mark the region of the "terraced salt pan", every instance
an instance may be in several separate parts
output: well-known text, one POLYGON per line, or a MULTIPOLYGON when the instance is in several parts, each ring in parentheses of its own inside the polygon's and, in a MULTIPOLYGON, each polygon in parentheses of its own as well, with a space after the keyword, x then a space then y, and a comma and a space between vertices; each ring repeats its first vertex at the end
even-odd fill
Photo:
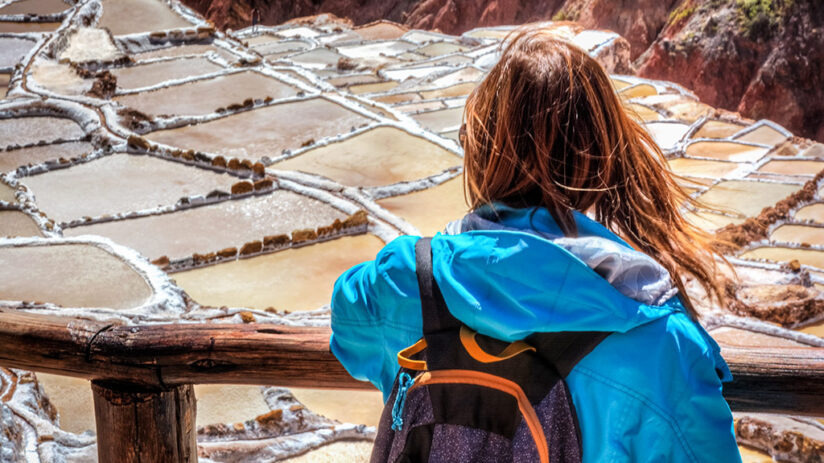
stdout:
POLYGON ((415 52, 430 57, 439 56, 454 53, 464 52, 470 49, 468 47, 450 42, 435 42, 419 48, 415 50, 415 52))
POLYGON ((739 449, 742 460, 742 463, 774 463, 775 461, 771 456, 759 450, 758 450, 743 446, 739 446, 739 449))
POLYGON ((768 182, 759 182, 733 180, 719 182, 698 198, 710 206, 724 208, 747 217, 757 216, 763 208, 774 204, 800 189, 800 185, 768 182))
MULTIPOLYGON (((245 421, 269 412, 269 408, 264 400, 259 386, 195 385, 195 394, 197 398, 196 424, 199 426, 218 423, 230 424, 245 421)), ((90 381, 78 378, 41 373, 36 373, 38 381, 44 389, 50 401, 57 409, 62 429, 70 432, 79 433, 96 430, 93 402, 90 381)))
POLYGON ((791 248, 775 246, 773 247, 762 247, 744 252, 740 257, 746 259, 764 259, 775 262, 781 262, 785 263, 796 260, 803 265, 807 265, 821 269, 824 269, 824 251, 811 249, 797 248, 791 248))
POLYGON ((656 105, 670 112, 672 118, 681 120, 687 122, 692 123, 703 117, 706 117, 714 112, 713 108, 705 104, 686 98, 681 98, 656 105))
POLYGON ((685 217, 689 222, 706 231, 714 231, 730 224, 738 225, 744 222, 744 218, 733 217, 703 211, 699 212, 690 212, 685 215, 685 217))
POLYGON ((276 54, 280 54, 297 53, 297 52, 309 49, 311 45, 304 41, 268 41, 253 45, 253 49, 259 53, 265 56, 276 54))
POLYGON ((282 37, 289 38, 311 38, 320 35, 320 32, 317 31, 308 27, 295 27, 277 31, 277 35, 282 37))
POLYGON ((152 141, 217 154, 253 159, 258 159, 263 156, 278 157, 284 149, 296 148, 307 142, 347 132, 352 128, 367 124, 370 120, 334 102, 320 98, 314 98, 302 101, 280 104, 244 112, 201 124, 154 132, 147 135, 152 141))
POLYGON ((83 95, 91 89, 93 82, 91 79, 83 79, 66 63, 56 63, 52 61, 41 61, 34 65, 29 79, 29 83, 35 83, 39 86, 53 92, 59 93, 65 95, 83 95))
POLYGON ((767 125, 761 125, 761 126, 740 136, 736 137, 736 140, 754 143, 758 143, 768 145, 775 145, 784 141, 790 137, 767 125))
POLYGON ((742 130, 744 126, 737 124, 721 121, 709 120, 702 124, 700 128, 693 136, 695 138, 727 138, 742 130))
POLYGON ((425 91, 421 91, 420 93, 424 99, 432 99, 445 98, 469 95, 475 88, 478 84, 475 82, 468 82, 466 83, 462 83, 439 89, 425 91))
POLYGON ((386 60, 386 57, 396 56, 404 52, 409 51, 416 46, 404 41, 382 41, 377 42, 343 46, 337 48, 339 53, 347 57, 362 60, 386 60))
POLYGON ((377 427, 384 405, 381 393, 375 390, 365 391, 318 389, 298 388, 289 388, 293 395, 310 410, 320 415, 346 423, 364 424, 377 427))
POLYGON ((35 15, 48 15, 58 13, 70 8, 71 5, 61 0, 22 0, 0 7, 0 15, 34 14, 35 15))
POLYGON ((379 77, 373 74, 357 74, 359 75, 354 75, 335 77, 327 79, 326 82, 339 88, 357 84, 375 83, 382 81, 379 77))
POLYGON ((128 309, 140 306, 152 296, 152 291, 145 279, 121 259, 94 245, 69 243, 44 246, 0 246, 0 260, 3 264, 0 268, 0 300, 17 301, 40 301, 68 307, 128 309))
POLYGON ((0 68, 11 68, 27 53, 35 46, 36 42, 32 40, 18 38, 2 37, 0 40, 0 68))
POLYGON ((662 150, 672 150, 677 146, 678 142, 682 140, 687 132, 691 127, 686 124, 666 122, 650 122, 645 124, 645 128, 652 136, 655 141, 662 150))
POLYGON ((358 263, 373 259, 384 243, 372 235, 359 235, 340 238, 330 241, 191 270, 174 274, 174 279, 192 298, 201 304, 213 306, 246 307, 264 310, 270 306, 280 310, 298 311, 315 309, 329 303, 334 282, 345 270, 358 263))
POLYGON ((370 460, 372 449, 372 443, 361 441, 354 440, 350 441, 340 441, 325 445, 302 455, 282 460, 282 463, 313 463, 317 462, 338 463, 366 463, 370 460))
POLYGON ((432 80, 430 84, 420 89, 440 88, 466 82, 478 82, 485 76, 484 72, 474 67, 468 66, 454 72, 432 80))
POLYGON ((802 328, 798 331, 809 334, 824 338, 824 322, 811 325, 802 328))
POLYGON ((378 22, 373 24, 369 24, 364 26, 355 28, 355 32, 364 39, 369 40, 392 40, 397 39, 404 35, 408 30, 393 23, 382 22, 378 22))
POLYGON ((677 174, 689 176, 715 178, 722 178, 737 169, 739 165, 731 162, 715 161, 699 159, 678 158, 668 160, 669 168, 677 174))
POLYGON ((448 168, 461 164, 461 159, 443 148, 423 138, 412 135, 393 127, 378 127, 345 140, 316 148, 275 164, 271 168, 283 170, 296 170, 319 174, 348 186, 377 186, 418 179, 433 175, 448 168))
POLYGON ((10 74, 2 73, 0 73, 0 100, 2 100, 4 96, 5 96, 9 85, 10 79, 10 74))
POLYGON ((624 88, 619 91, 619 94, 623 97, 627 99, 637 98, 649 96, 658 94, 657 90, 654 86, 647 84, 638 84, 633 86, 624 88))
POLYGON ((4 202, 14 203, 16 202, 15 193, 16 190, 9 186, 1 182, 0 183, 0 201, 6 201, 4 202))
POLYGON ((174 46, 133 54, 133 59, 137 61, 165 57, 175 57, 187 55, 203 54, 213 51, 223 56, 230 57, 229 52, 221 48, 211 44, 190 44, 186 45, 174 46))
POLYGON ((437 186, 404 195, 385 198, 378 201, 381 206, 415 226, 424 236, 433 235, 437 232, 442 231, 448 222, 461 218, 467 213, 469 208, 464 199, 463 184, 463 176, 458 176, 437 186))
POLYGON ((23 146, 37 143, 42 140, 50 141, 60 139, 65 140, 78 139, 85 135, 80 126, 71 119, 43 116, 35 116, 33 117, 20 117, 8 119, 0 119, 0 148, 14 145, 23 146))
POLYGON ((398 82, 392 81, 385 82, 369 83, 351 85, 348 89, 351 93, 358 94, 374 93, 383 92, 389 91, 398 86, 398 82))
POLYGON ((345 214, 322 202, 285 190, 276 190, 270 194, 235 200, 163 214, 118 221, 101 223, 64 230, 64 236, 76 236, 86 234, 97 234, 134 249, 153 260, 164 255, 173 259, 187 257, 195 253, 207 253, 230 247, 240 248, 245 242, 260 240, 269 235, 288 234, 295 230, 328 225, 336 219, 345 219, 345 214))
POLYGON ((437 133, 453 129, 461 125, 463 116, 463 107, 421 113, 410 116, 427 129, 437 133))
POLYGON ((788 175, 802 175, 813 176, 824 170, 824 161, 792 160, 771 160, 761 167, 758 172, 788 175))
POLYGON ((641 105, 632 103, 628 103, 630 104, 625 104, 625 108, 629 111, 630 116, 634 117, 636 120, 645 121, 657 121, 662 119, 662 116, 657 112, 651 109, 641 105))
POLYGON ((51 32, 56 30, 62 24, 58 22, 20 22, 0 21, 0 33, 23 33, 46 32, 51 32))
POLYGON ((117 79, 118 87, 124 89, 132 89, 152 86, 167 81, 199 76, 219 71, 223 68, 203 57, 192 57, 156 62, 115 69, 111 71, 117 79))
POLYGON ((90 381, 79 378, 42 373, 36 373, 37 380, 43 388, 49 400, 55 407, 58 413, 60 426, 65 431, 76 433, 81 433, 85 431, 96 431, 96 425, 93 406, 93 398, 90 381))
POLYGON ((288 57, 290 61, 297 63, 308 69, 322 69, 334 66, 336 66, 338 62, 343 56, 327 48, 315 48, 315 49, 288 57))
POLYGON ((775 229, 770 235, 770 239, 774 241, 794 243, 800 244, 804 243, 819 246, 824 246, 824 227, 820 227, 800 225, 789 225, 782 225, 775 229))
POLYGON ((149 209, 164 205, 173 205, 183 196, 204 195, 215 189, 228 190, 238 179, 231 176, 146 155, 116 154, 66 168, 23 178, 22 182, 32 190, 39 208, 56 221, 68 221, 86 216, 91 217, 149 209))
POLYGON ((232 104, 240 104, 248 98, 262 100, 268 97, 279 99, 297 95, 297 89, 278 80, 253 71, 246 71, 171 87, 165 87, 158 90, 127 95, 115 98, 120 103, 150 115, 205 115, 232 104))
POLYGON ((819 223, 824 224, 824 203, 816 203, 801 208, 795 213, 794 218, 799 221, 806 220, 810 220, 819 223))
POLYGON ((42 232, 37 224, 32 217, 24 212, 17 210, 4 210, 0 209, 0 237, 35 236, 43 236, 42 232))
POLYGON ((57 160, 61 158, 70 159, 76 158, 86 153, 90 153, 93 149, 92 145, 87 142, 69 142, 24 148, 4 152, 0 152, 0 172, 14 170, 21 166, 25 166, 29 164, 36 165, 51 160, 57 160))
POLYGON ((711 335, 719 344, 740 347, 773 347, 777 348, 788 347, 804 347, 806 346, 791 340, 779 337, 742 329, 729 327, 722 327, 712 331, 711 335))
POLYGON ((99 21, 99 27, 106 27, 115 35, 120 35, 187 27, 191 27, 191 24, 173 11, 162 0, 102 0, 102 14, 99 21))
POLYGON ((686 154, 692 156, 718 159, 739 162, 754 162, 762 158, 770 149, 725 141, 698 141, 690 144, 686 149, 686 154))

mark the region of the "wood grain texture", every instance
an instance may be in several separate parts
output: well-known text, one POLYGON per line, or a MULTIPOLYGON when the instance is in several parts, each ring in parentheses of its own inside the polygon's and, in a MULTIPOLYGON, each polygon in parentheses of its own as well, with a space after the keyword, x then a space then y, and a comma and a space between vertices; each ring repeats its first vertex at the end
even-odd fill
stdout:
MULTIPOLYGON (((330 329, 261 324, 162 324, 129 326, 45 316, 0 308, 0 365, 10 367, 85 378, 93 380, 133 384, 147 390, 163 390, 182 384, 238 384, 328 388, 372 388, 371 384, 352 379, 329 351, 330 329)), ((734 410, 791 413, 824 417, 824 348, 740 348, 724 346, 722 353, 730 366, 735 381, 724 385, 724 395, 734 410)))
POLYGON ((164 391, 152 390, 148 391, 121 384, 102 383, 95 381, 92 385, 97 432, 98 458, 99 463, 140 463, 153 462, 176 463, 197 463, 196 428, 196 405, 193 385, 176 386, 164 391))

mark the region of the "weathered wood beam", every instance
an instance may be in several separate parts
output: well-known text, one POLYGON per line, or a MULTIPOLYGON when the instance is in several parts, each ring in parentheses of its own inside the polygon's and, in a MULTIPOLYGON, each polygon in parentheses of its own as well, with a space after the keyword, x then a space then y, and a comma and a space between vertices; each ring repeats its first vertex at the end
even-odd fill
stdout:
MULTIPOLYGON (((257 324, 160 324, 136 326, 115 325, 0 309, 0 365, 102 381, 128 383, 148 389, 167 389, 176 385, 217 383, 339 388, 371 388, 370 384, 353 380, 328 350, 329 329, 257 324)), ((724 347, 723 354, 736 380, 724 386, 724 394, 734 410, 792 413, 824 416, 824 348, 746 348, 724 347)))
POLYGON ((196 424, 196 403, 193 385, 176 386, 166 390, 145 390, 127 385, 95 382, 92 385, 97 433, 98 463, 105 463, 197 463, 196 424))

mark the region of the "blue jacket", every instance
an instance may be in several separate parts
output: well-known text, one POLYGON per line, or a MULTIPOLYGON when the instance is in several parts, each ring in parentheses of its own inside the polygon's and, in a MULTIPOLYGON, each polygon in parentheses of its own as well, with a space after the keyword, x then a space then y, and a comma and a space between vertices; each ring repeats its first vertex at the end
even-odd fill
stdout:
MULTIPOLYGON (((731 412, 721 393, 722 382, 732 379, 717 345, 701 327, 690 319, 676 296, 661 305, 648 305, 625 296, 576 256, 535 232, 561 233, 545 209, 523 210, 513 209, 501 219, 507 230, 475 230, 453 235, 438 234, 432 239, 433 271, 451 313, 469 327, 485 335, 512 342, 536 332, 575 331, 609 331, 614 332, 572 370, 567 380, 580 422, 585 462, 740 462, 731 412)), ((354 378, 370 381, 388 397, 398 370, 396 353, 422 337, 419 293, 416 279, 414 245, 419 237, 401 236, 384 247, 373 261, 362 263, 345 272, 336 282, 332 303, 332 351, 354 378)), ((624 242, 596 222, 576 213, 579 235, 604 237, 629 248, 624 242)))

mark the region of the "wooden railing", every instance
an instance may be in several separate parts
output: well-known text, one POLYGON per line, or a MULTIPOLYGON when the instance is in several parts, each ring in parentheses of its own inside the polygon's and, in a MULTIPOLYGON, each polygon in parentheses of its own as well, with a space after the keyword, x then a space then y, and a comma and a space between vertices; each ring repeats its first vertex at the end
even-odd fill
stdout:
MULTIPOLYGON (((194 384, 239 384, 361 389, 372 388, 370 384, 353 380, 328 350, 330 329, 261 324, 198 324, 174 323, 137 326, 41 315, 0 308, 0 366, 84 378, 92 381, 98 441, 99 463, 160 462, 197 462, 194 384)), ((824 350, 819 348, 743 348, 725 347, 722 352, 733 373, 734 381, 724 386, 724 395, 733 410, 824 416, 824 350)))

